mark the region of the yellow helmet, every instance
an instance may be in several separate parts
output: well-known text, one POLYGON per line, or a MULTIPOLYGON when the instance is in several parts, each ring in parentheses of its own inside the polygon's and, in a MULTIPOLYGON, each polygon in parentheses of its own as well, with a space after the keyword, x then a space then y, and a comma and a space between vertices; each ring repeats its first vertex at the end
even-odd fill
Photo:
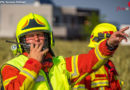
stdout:
POLYGON ((88 46, 89 47, 94 48, 97 44, 98 46, 99 41, 101 41, 103 39, 109 38, 112 33, 117 31, 116 25, 115 27, 113 24, 107 23, 102 23, 98 25, 93 29, 93 30, 90 37, 90 42, 88 46))
MULTIPOLYGON (((48 42, 49 46, 50 47, 54 46, 54 42, 53 33, 49 23, 48 22, 45 18, 37 14, 31 13, 27 15, 22 18, 19 22, 17 26, 16 34, 16 38, 18 43, 22 43, 24 41, 25 44, 25 39, 24 38, 26 34, 30 32, 37 31, 46 32, 44 33, 48 34, 48 38, 49 38, 48 42)), ((20 44, 18 44, 18 50, 21 54, 23 51, 24 46, 23 46, 20 44)))

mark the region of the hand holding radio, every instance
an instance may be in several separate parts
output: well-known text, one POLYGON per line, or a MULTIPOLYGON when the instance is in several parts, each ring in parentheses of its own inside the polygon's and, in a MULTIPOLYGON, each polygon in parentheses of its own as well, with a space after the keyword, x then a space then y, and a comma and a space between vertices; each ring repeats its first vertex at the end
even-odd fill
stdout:
POLYGON ((38 45, 38 44, 33 45, 35 44, 31 44, 30 48, 30 52, 28 56, 29 58, 33 58, 40 62, 42 61, 43 57, 49 50, 48 48, 47 48, 43 50, 42 51, 43 45, 43 44, 38 45))

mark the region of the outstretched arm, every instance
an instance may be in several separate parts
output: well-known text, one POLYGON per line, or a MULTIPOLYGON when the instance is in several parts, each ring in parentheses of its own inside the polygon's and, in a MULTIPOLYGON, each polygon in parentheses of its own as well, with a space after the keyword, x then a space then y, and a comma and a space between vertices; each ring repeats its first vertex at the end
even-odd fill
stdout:
POLYGON ((121 29, 122 30, 116 32, 112 34, 110 38, 107 40, 105 40, 101 41, 99 45, 94 49, 90 50, 88 54, 82 54, 75 56, 71 56, 73 57, 66 58, 66 64, 67 64, 66 66, 68 71, 71 72, 71 76, 72 80, 76 78, 77 79, 79 80, 75 80, 72 86, 76 84, 82 80, 85 78, 83 77, 85 77, 94 71, 101 67, 101 65, 105 64, 105 63, 111 56, 114 52, 116 48, 121 41, 121 40, 125 39, 127 41, 126 37, 127 37, 129 36, 125 33, 123 32, 129 28, 130 27, 128 27, 121 29))

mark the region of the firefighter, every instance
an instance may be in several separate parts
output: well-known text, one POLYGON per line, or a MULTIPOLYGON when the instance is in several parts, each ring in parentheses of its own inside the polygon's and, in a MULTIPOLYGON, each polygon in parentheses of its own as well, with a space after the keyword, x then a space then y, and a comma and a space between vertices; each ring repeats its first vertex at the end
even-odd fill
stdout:
POLYGON ((97 48, 93 49, 87 54, 82 54, 74 56, 68 58, 64 58, 61 56, 55 56, 52 50, 52 46, 54 46, 54 39, 53 35, 52 30, 47 20, 43 17, 37 14, 31 13, 22 18, 19 22, 17 26, 16 33, 16 37, 18 45, 17 46, 17 53, 21 54, 12 59, 8 61, 1 67, 2 89, 7 90, 58 90, 85 89, 84 85, 79 85, 78 83, 82 82, 82 79, 87 76, 91 73, 95 71, 106 62, 107 62, 109 57, 113 54, 121 40, 124 39, 126 40, 126 38, 128 35, 123 32, 128 29, 128 27, 124 28, 120 31, 112 34, 110 38, 107 41, 106 39, 101 42, 100 43, 97 48))
MULTIPOLYGON (((122 87, 123 82, 119 81, 117 78, 118 74, 116 70, 114 65, 111 60, 108 60, 104 65, 100 67, 97 71, 92 73, 91 75, 86 77, 86 87, 90 90, 101 90, 99 89, 104 90, 121 90, 121 85, 122 87)), ((115 27, 113 24, 107 23, 100 23, 102 24, 98 24, 93 30, 91 34, 89 46, 88 44, 88 47, 93 48, 94 48, 98 45, 100 41, 104 39, 108 39, 113 33, 117 31, 116 25, 115 27)))

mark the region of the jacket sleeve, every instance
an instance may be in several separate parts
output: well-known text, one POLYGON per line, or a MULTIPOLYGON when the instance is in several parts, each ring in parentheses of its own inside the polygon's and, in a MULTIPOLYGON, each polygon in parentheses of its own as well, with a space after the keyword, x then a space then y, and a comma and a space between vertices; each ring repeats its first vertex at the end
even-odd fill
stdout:
POLYGON ((2 82, 4 89, 5 90, 29 90, 27 89, 31 86, 29 86, 34 80, 37 76, 38 73, 41 68, 41 66, 40 62, 37 61, 31 58, 25 63, 25 64, 20 71, 15 67, 14 67, 10 65, 4 65, 1 71, 2 78, 2 82))
POLYGON ((99 45, 95 48, 91 50, 90 50, 88 54, 82 54, 74 56, 73 56, 66 58, 66 66, 67 70, 71 73, 71 81, 74 82, 80 77, 86 74, 87 75, 88 75, 99 68, 104 64, 106 64, 104 63, 108 61, 107 60, 111 57, 115 50, 116 49, 110 50, 107 45, 107 40, 102 40, 104 41, 101 41, 99 45))

